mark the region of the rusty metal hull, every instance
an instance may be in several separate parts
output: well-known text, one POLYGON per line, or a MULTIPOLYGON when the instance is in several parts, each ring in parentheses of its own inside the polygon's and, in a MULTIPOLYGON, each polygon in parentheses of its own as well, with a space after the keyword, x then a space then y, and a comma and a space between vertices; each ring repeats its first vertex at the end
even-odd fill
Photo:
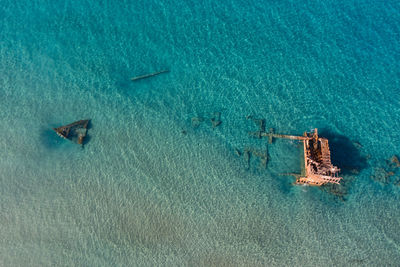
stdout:
POLYGON ((90 119, 86 119, 88 120, 83 120, 77 121, 67 125, 52 129, 61 137, 77 143, 83 145, 84 143, 85 138, 87 135, 87 130, 90 119))

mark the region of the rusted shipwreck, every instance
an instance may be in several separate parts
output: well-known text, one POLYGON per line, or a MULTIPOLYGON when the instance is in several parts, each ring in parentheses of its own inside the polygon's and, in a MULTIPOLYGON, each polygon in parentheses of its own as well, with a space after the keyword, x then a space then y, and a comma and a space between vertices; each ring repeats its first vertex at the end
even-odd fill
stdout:
POLYGON ((84 139, 85 139, 87 135, 87 131, 90 120, 88 118, 87 120, 83 120, 77 121, 67 125, 52 129, 61 137, 82 145, 84 144, 84 139))
POLYGON ((304 132, 303 136, 298 136, 279 134, 274 133, 272 127, 269 132, 266 132, 264 124, 260 121, 260 130, 255 132, 250 132, 249 134, 258 138, 267 137, 272 144, 273 138, 280 138, 293 140, 297 140, 303 142, 304 154, 304 159, 300 174, 290 174, 296 177, 296 184, 304 184, 316 186, 321 186, 330 183, 335 184, 339 184, 342 177, 339 176, 340 169, 332 164, 329 146, 328 139, 324 138, 318 136, 318 130, 316 129, 311 132, 304 132))

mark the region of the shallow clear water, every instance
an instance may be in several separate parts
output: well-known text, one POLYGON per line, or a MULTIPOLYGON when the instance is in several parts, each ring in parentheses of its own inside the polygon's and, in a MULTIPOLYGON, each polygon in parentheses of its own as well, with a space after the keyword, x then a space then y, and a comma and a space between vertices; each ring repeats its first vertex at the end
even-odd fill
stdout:
POLYGON ((283 265, 297 266, 370 265, 397 265, 400 259, 400 187, 392 183, 400 177, 400 170, 396 170, 391 182, 385 184, 372 179, 377 167, 388 168, 385 160, 400 153, 400 4, 396 1, 269 1, 204 1, 198 4, 183 0, 138 2, 134 1, 16 1, 0 0, 0 209, 0 264, 4 266, 92 266, 163 265, 248 266, 283 265), (294 142, 278 140, 268 147, 270 158, 267 170, 260 169, 257 159, 252 159, 248 169, 243 159, 235 156, 235 149, 254 148, 263 149, 268 141, 249 138, 246 132, 256 130, 256 125, 246 119, 247 114, 265 118, 267 128, 272 127, 279 133, 300 134, 316 127, 331 140, 333 160, 342 168, 348 191, 344 202, 331 194, 316 188, 292 186, 293 179, 279 174, 300 171, 299 146, 294 142), (84 148, 59 138, 50 128, 87 118, 92 119, 90 139, 84 148), (210 117, 213 112, 221 112, 222 124, 214 129, 206 121, 194 129, 191 124, 191 117, 210 117), (130 77, 169 68, 169 73, 132 83, 130 77))

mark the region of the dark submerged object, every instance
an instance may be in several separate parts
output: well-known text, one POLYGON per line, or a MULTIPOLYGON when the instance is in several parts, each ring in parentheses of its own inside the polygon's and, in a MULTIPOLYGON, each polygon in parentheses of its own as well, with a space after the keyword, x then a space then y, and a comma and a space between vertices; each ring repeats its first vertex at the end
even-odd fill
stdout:
POLYGON ((143 79, 152 77, 160 74, 169 72, 169 70, 162 70, 158 72, 157 72, 144 75, 138 76, 131 78, 131 81, 135 81, 143 79))
POLYGON ((67 125, 52 129, 61 137, 82 145, 87 134, 88 125, 90 121, 90 119, 86 120, 83 120, 77 121, 67 125))
POLYGON ((221 125, 222 124, 221 117, 221 112, 213 112, 211 117, 207 118, 208 117, 192 117, 191 119, 192 127, 195 128, 199 127, 201 123, 207 120, 209 120, 213 129, 221 125))
MULTIPOLYGON (((279 138, 293 140, 297 140, 303 142, 304 154, 304 166, 302 166, 302 174, 295 174, 296 180, 296 184, 304 184, 316 186, 320 186, 331 183, 334 184, 340 184, 341 177, 338 176, 340 169, 331 163, 331 155, 328 142, 328 139, 319 137, 317 128, 316 127, 312 133, 304 132, 303 136, 297 136, 273 133, 275 132, 271 127, 267 133, 265 130, 265 119, 256 119, 251 116, 245 117, 254 121, 259 126, 259 130, 255 132, 249 132, 249 135, 259 138, 268 137, 270 145, 273 141, 273 138, 279 138)), ((259 154, 262 156, 262 164, 266 165, 268 158, 267 152, 263 154, 259 154)))
MULTIPOLYGON (((265 169, 267 168, 268 158, 269 160, 268 151, 268 147, 267 145, 265 150, 261 150, 255 149, 251 147, 245 147, 243 152, 244 160, 247 166, 247 169, 251 168, 250 167, 250 160, 252 156, 254 156, 260 159, 260 168, 265 169)), ((237 149, 235 149, 236 154, 240 157, 242 153, 237 149)))

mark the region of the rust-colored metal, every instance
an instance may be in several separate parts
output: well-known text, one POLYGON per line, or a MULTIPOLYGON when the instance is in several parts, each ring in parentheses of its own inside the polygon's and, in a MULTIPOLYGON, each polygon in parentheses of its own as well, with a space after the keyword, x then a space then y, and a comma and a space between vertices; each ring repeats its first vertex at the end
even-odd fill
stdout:
POLYGON ((260 138, 264 137, 268 137, 270 143, 272 144, 273 138, 279 138, 302 141, 304 150, 304 167, 301 174, 293 174, 296 179, 296 184, 306 184, 316 186, 321 186, 328 183, 339 184, 342 178, 338 176, 340 169, 332 164, 328 140, 318 136, 318 130, 316 129, 310 133, 305 132, 302 136, 298 136, 279 134, 274 133, 272 127, 269 132, 266 132, 262 126, 259 131, 253 132, 249 132, 250 135, 260 138))
POLYGON ((320 186, 329 183, 339 184, 342 178, 338 176, 340 169, 331 163, 331 159, 329 145, 327 138, 322 138, 318 136, 318 130, 315 128, 313 133, 309 133, 305 132, 304 135, 303 145, 304 147, 304 170, 300 177, 296 179, 296 184, 307 184, 311 185, 320 186))
POLYGON ((87 134, 87 128, 90 120, 89 119, 87 120, 82 120, 63 126, 57 128, 53 128, 54 131, 61 137, 65 139, 67 139, 82 145, 87 134))

